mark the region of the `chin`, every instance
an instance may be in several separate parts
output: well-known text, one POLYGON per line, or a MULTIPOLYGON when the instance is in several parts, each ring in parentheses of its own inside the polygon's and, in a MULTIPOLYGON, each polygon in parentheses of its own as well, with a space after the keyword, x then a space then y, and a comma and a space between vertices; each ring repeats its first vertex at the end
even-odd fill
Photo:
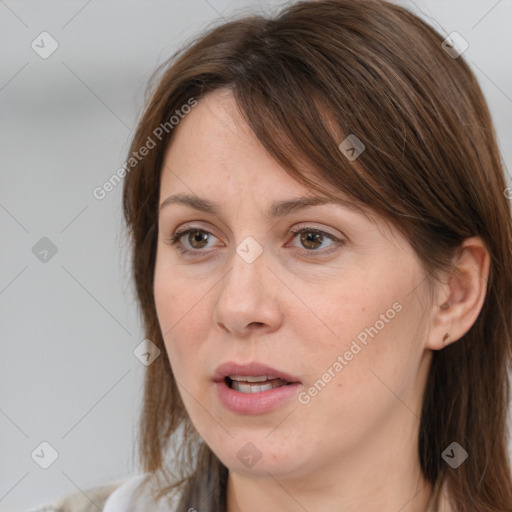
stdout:
POLYGON ((258 478, 259 477, 269 478, 269 474, 274 478, 293 477, 300 477, 311 473, 311 464, 303 446, 286 446, 281 442, 271 443, 263 438, 262 440, 249 441, 249 436, 245 436, 243 441, 233 441, 223 450, 214 450, 217 456, 229 470, 241 475, 258 478))

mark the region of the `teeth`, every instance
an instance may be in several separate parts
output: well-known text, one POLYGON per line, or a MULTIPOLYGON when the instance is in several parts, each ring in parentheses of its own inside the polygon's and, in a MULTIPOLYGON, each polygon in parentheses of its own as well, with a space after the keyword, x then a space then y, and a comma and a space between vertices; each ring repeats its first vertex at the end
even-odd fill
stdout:
POLYGON ((285 380, 279 379, 273 379, 266 383, 261 385, 251 384, 244 383, 233 379, 231 386, 232 389, 243 393, 257 393, 262 391, 266 391, 286 384, 285 380))
POLYGON ((244 376, 230 375, 229 378, 234 381, 251 382, 264 382, 272 379, 272 377, 264 376, 244 376))

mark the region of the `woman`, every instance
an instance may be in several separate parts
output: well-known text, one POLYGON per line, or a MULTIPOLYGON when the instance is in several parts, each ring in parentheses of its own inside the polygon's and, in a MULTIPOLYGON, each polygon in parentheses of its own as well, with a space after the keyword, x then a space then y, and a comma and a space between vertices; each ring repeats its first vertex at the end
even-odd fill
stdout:
POLYGON ((512 511, 512 483, 506 442, 512 309, 512 231, 503 170, 488 109, 474 75, 452 44, 403 7, 376 0, 322 0, 292 4, 274 18, 246 17, 212 29, 172 59, 156 85, 132 142, 124 179, 124 213, 132 242, 133 273, 146 336, 162 353, 147 367, 144 404, 140 427, 140 455, 144 474, 116 490, 106 503, 105 512, 146 510, 151 499, 153 509, 242 512, 261 510, 312 511, 512 511))

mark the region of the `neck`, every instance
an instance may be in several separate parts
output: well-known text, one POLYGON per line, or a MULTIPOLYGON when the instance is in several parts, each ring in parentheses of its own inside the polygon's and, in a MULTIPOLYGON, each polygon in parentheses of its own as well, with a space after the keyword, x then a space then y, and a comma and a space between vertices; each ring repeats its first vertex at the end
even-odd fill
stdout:
POLYGON ((270 512, 300 512, 318 510, 325 512, 359 512, 363 510, 385 512, 425 512, 432 493, 432 486, 422 475, 418 459, 417 424, 409 415, 408 421, 380 426, 371 438, 366 438, 348 453, 333 453, 331 459, 320 466, 308 467, 309 471, 298 476, 270 474, 246 475, 230 471, 227 486, 227 512, 259 512, 263 510, 270 512))
POLYGON ((276 478, 264 479, 248 478, 230 472, 227 489, 227 512, 259 512, 263 510, 270 512, 302 512, 316 510, 328 512, 359 512, 363 510, 385 512, 425 512, 432 492, 432 486, 421 475, 411 476, 405 480, 400 477, 387 477, 376 481, 371 477, 352 477, 348 482, 340 483, 334 488, 330 488, 317 482, 316 486, 311 481, 276 478))

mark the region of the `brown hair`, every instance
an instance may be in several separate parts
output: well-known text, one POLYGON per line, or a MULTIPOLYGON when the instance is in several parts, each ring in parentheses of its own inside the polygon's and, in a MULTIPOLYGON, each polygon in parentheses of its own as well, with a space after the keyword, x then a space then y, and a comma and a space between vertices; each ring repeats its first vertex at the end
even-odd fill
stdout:
MULTIPOLYGON (((331 195, 303 174, 309 169, 360 204, 365 205, 393 224, 404 235, 421 259, 429 284, 433 284, 440 270, 450 271, 453 254, 466 237, 481 236, 490 254, 491 261, 485 301, 477 320, 462 339, 434 352, 423 398, 418 455, 422 471, 435 488, 429 509, 435 510, 441 484, 446 485, 454 511, 512 511, 512 480, 507 449, 509 388, 508 371, 511 360, 512 310, 512 227, 509 203, 504 194, 506 183, 490 114, 477 80, 461 55, 454 59, 442 47, 443 36, 402 6, 375 0, 322 0, 293 3, 273 18, 255 15, 233 20, 208 30, 164 64, 165 69, 147 104, 133 140, 130 154, 143 146, 178 108, 216 89, 227 88, 233 91, 240 111, 263 146, 292 177, 312 189, 331 195), (456 469, 449 468, 440 455, 455 440, 469 453, 469 458, 456 469), (351 133, 363 142, 366 150, 355 160, 349 161, 338 146, 351 133)), ((160 180, 164 154, 173 133, 168 123, 161 141, 125 177, 122 203, 132 245, 133 275, 146 336, 159 347, 163 355, 147 368, 140 426, 139 455, 144 471, 160 475, 167 486, 159 496, 185 483, 185 504, 196 505, 198 484, 205 478, 211 478, 217 510, 224 508, 227 470, 198 435, 185 412, 168 360, 156 314, 153 287, 157 235, 160 180), (173 460, 176 471, 172 474, 165 457, 173 439, 183 444, 173 460)))

